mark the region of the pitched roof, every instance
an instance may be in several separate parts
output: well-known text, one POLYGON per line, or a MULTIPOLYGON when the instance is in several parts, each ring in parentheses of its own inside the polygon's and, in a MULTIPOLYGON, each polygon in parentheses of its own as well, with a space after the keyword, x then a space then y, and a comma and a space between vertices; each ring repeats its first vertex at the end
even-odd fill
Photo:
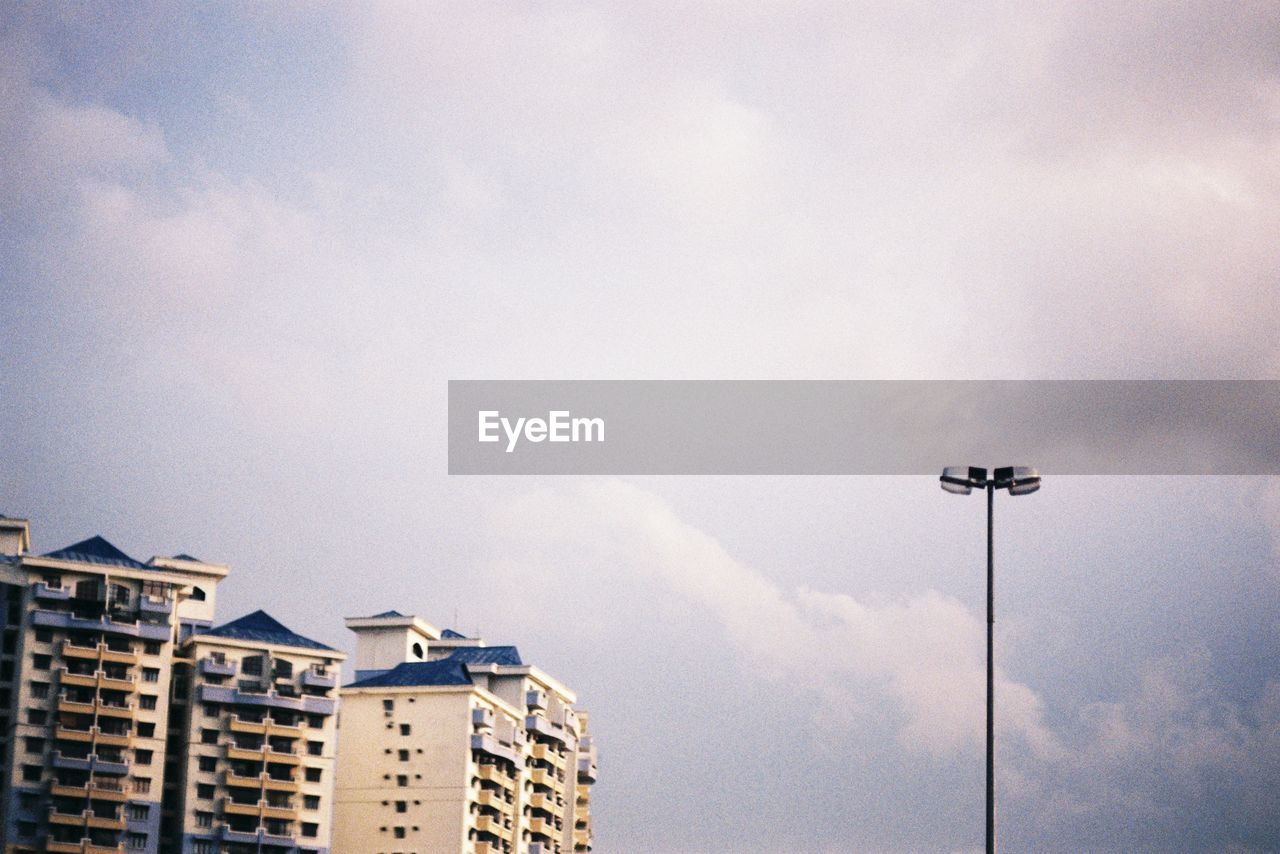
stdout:
POLYGON ((173 556, 173 560, 181 560, 199 563, 203 562, 195 557, 185 553, 180 553, 173 556))
POLYGON ((146 565, 130 557, 98 534, 87 539, 45 554, 44 557, 102 565, 112 565, 138 569, 148 569, 146 565))
POLYGON ((463 661, 448 658, 435 661, 425 662, 407 662, 399 664, 390 670, 355 682, 346 687, 398 687, 473 684, 463 661))
POLYGON ((401 618, 406 615, 394 610, 388 610, 372 616, 368 619, 387 618, 401 618))
POLYGON ((199 632, 202 635, 321 650, 333 650, 333 648, 294 633, 262 610, 259 610, 216 628, 199 632))
POLYGON ((442 631, 441 636, 442 639, 466 639, 468 637, 452 629, 447 628, 442 631))
POLYGON ((515 646, 495 646, 493 647, 464 647, 454 650, 452 654, 445 659, 464 662, 470 664, 522 665, 518 650, 515 646))

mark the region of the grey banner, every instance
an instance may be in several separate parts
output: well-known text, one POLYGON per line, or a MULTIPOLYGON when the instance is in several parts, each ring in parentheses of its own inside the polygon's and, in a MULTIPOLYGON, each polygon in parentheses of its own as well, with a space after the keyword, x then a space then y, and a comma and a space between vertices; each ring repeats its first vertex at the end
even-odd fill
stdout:
POLYGON ((847 474, 872 475, 937 474, 945 465, 1030 465, 1047 474, 1136 475, 1149 474, 1280 475, 1280 381, 1191 381, 449 381, 449 473, 454 474, 847 474))

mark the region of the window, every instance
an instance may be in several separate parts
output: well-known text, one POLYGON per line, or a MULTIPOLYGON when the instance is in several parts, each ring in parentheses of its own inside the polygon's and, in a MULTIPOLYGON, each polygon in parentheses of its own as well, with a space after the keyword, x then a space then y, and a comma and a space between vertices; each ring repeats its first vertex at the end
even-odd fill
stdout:
POLYGON ((321 782, 322 769, 311 767, 305 768, 305 779, 309 782, 321 782))
POLYGON ((322 755, 323 746, 323 742, 317 741, 308 741, 307 744, 308 754, 311 755, 318 756, 322 755))
POLYGON ((396 782, 398 787, 408 787, 408 779, 407 775, 397 775, 396 782))
POLYGON ((160 673, 159 669, 155 668, 143 668, 142 673, 144 682, 159 682, 160 673))
POLYGON ((150 807, 144 804, 130 804, 128 810, 128 816, 131 821, 145 821, 149 817, 150 807))
POLYGON ((201 772, 214 772, 217 768, 217 758, 212 756, 200 756, 198 762, 198 767, 201 772))
POLYGON ((311 810, 316 810, 320 808, 320 796, 316 795, 305 795, 303 799, 304 801, 304 809, 311 810))
POLYGON ((47 654, 33 654, 33 668, 39 670, 49 670, 51 663, 51 656, 47 654))
POLYGON ((393 834, 394 838, 400 839, 404 839, 406 836, 406 832, 404 826, 398 826, 393 828, 393 834))
POLYGON ((159 655, 161 651, 161 643, 157 641, 147 641, 144 645, 144 652, 148 655, 159 655))
POLYGON ((218 740, 219 732, 218 730, 205 728, 201 730, 201 742, 204 744, 217 744, 218 740))
POLYGON ((398 749, 398 755, 399 761, 404 762, 409 761, 410 757, 410 751, 406 749, 398 749))
POLYGON ((39 754, 43 752, 45 744, 45 738, 29 737, 25 737, 25 748, 27 752, 32 753, 39 754))
POLYGON ((309 714, 307 717, 307 725, 311 728, 324 728, 325 716, 316 714, 309 714))
POLYGON ((382 701, 384 712, 389 713, 394 712, 394 699, 387 698, 382 701))
POLYGON ((412 646, 412 650, 414 655, 417 659, 422 659, 424 656, 424 652, 423 648, 420 643, 415 642, 412 646))
POLYGON ((201 799, 212 799, 215 795, 216 787, 212 784, 197 784, 197 797, 201 799))
POLYGON ((36 765, 23 765, 23 780, 27 782, 33 782, 41 780, 42 774, 42 766, 36 765))
POLYGON ((32 725, 46 725, 48 716, 46 711, 41 709, 27 709, 27 722, 32 725))
POLYGON ((154 737, 155 724, 151 722, 139 722, 137 725, 137 734, 139 737, 148 738, 154 737))
POLYGON ((145 850, 147 839, 145 834, 131 833, 127 836, 128 848, 132 850, 145 850))
POLYGON ((37 824, 27 821, 19 821, 17 824, 17 834, 21 837, 30 837, 34 836, 37 828, 37 824))
POLYGON ((200 587, 197 586, 192 588, 191 599, 195 601, 206 601, 207 596, 204 590, 200 587))
POLYGON ((406 723, 407 724, 399 724, 399 731, 401 736, 409 736, 411 733, 411 725, 406 723))
POLYGON ((304 837, 316 837, 318 834, 318 823, 313 823, 303 822, 301 825, 301 835, 304 837))
POLYGON ((395 811, 398 813, 403 813, 407 812, 407 801, 395 801, 395 811))
POLYGON ((193 840, 192 850, 193 854, 214 854, 214 843, 207 840, 193 840))
POLYGON ((292 678, 293 672, 293 664, 289 661, 277 658, 274 662, 275 675, 279 678, 292 678))
POLYGON ((49 643, 53 640, 52 630, 45 628, 37 628, 34 633, 35 641, 42 643, 49 643))
POLYGON ((133 788, 136 793, 149 793, 152 781, 148 778, 139 778, 141 777, 133 779, 133 788))
POLYGON ((49 683, 43 682, 31 682, 31 692, 34 699, 44 699, 48 697, 49 687, 49 683))
POLYGON ((135 750, 135 760, 138 765, 148 765, 152 764, 153 758, 153 751, 149 750, 135 750))
POLYGON ((213 823, 214 815, 212 812, 202 811, 196 811, 195 816, 197 827, 206 828, 212 827, 213 823))
POLYGON ((212 717, 217 717, 219 714, 219 707, 215 704, 206 704, 202 704, 202 711, 205 716, 212 717))
POLYGON ((252 656, 241 659, 241 672, 246 675, 259 676, 263 674, 263 660, 262 656, 252 656))
POLYGON ((157 706, 157 697, 153 695, 139 695, 140 704, 140 708, 144 710, 154 710, 157 706))

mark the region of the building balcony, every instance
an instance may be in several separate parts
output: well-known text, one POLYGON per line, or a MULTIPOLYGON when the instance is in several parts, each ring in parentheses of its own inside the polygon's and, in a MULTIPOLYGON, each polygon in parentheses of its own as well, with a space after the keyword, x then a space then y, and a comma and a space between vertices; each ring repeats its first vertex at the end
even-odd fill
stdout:
POLYGON ((225 747, 225 755, 228 760, 235 760, 255 762, 263 762, 293 765, 301 765, 301 758, 296 754, 273 751, 266 745, 260 748, 242 748, 229 744, 225 747))
POLYGON ((590 850, 592 842, 592 833, 588 830, 575 829, 573 835, 574 847, 576 851, 586 851, 590 850))
POLYGON ((485 841, 476 841, 474 844, 474 850, 475 854, 501 854, 502 851, 501 846, 485 841))
POLYGON ((514 814, 514 806, 509 799, 510 795, 496 790, 484 789, 476 793, 474 800, 480 806, 498 810, 504 813, 514 814))
POLYGON ((151 624, 143 622, 116 621, 107 616, 99 618, 83 618, 64 612, 37 610, 32 613, 32 625, 72 631, 102 632, 116 635, 141 638, 147 640, 166 641, 170 640, 170 627, 166 624, 151 624))
POLYGON ((260 803, 256 801, 251 803, 243 803, 234 801, 229 798, 223 798, 223 813, 229 815, 239 815, 248 816, 256 818, 260 816, 260 803))
POLYGON ((66 658, 86 659, 96 661, 100 659, 100 653, 102 649, 102 645, 98 644, 87 646, 81 646, 73 644, 68 640, 64 640, 61 645, 61 654, 66 658))
POLYGON ((44 850, 53 854, 119 854, 124 851, 123 845, 107 846, 95 844, 87 840, 83 840, 79 842, 64 842, 53 840, 47 840, 44 844, 44 850))
POLYGON ((510 775, 505 771, 494 765, 480 765, 477 770, 476 776, 483 781, 494 782, 507 789, 513 789, 515 784, 510 775))
POLYGON ((541 811, 552 814, 559 812, 560 808, 553 796, 542 793, 535 793, 530 795, 527 801, 527 805, 532 809, 541 811))
POLYGON ((472 734, 471 739, 471 749, 514 763, 519 764, 520 756, 511 746, 503 744, 491 735, 485 734, 472 734))
POLYGON ((577 766, 577 775, 579 780, 594 783, 597 777, 597 764, 593 758, 589 756, 579 756, 577 766))
POLYGON ((230 687, 205 684, 199 687, 199 698, 201 702, 206 702, 274 708, 281 708, 311 714, 332 715, 336 708, 336 701, 330 698, 304 696, 300 697, 283 696, 274 691, 260 692, 252 692, 230 687))
POLYGON ((554 772, 546 769, 533 769, 530 773, 530 780, 534 785, 548 787, 554 789, 560 789, 560 782, 554 772))
POLYGON ((472 710, 472 725, 478 729, 490 729, 494 726, 495 716, 493 710, 488 708, 476 708, 472 710))
POLYGON ((534 689, 526 692, 526 705, 531 709, 536 709, 545 711, 547 707, 547 699, 546 694, 543 690, 534 689))
POLYGON ((568 735, 565 729, 560 725, 552 722, 541 716, 531 715, 525 718, 525 730, 531 734, 558 741, 565 745, 568 741, 568 735))
POLYGON ((61 587, 51 587, 43 582, 37 582, 32 585, 32 593, 34 598, 39 600, 60 601, 69 601, 71 597, 72 592, 71 588, 65 586, 61 587))
POLYGON ((136 686, 131 678, 119 678, 108 676, 103 670, 98 670, 91 674, 73 673, 64 667, 58 670, 60 684, 89 688, 99 688, 130 693, 136 690, 136 686))
POLYGON ((120 802, 124 802, 128 797, 122 784, 114 781, 98 780, 92 780, 85 786, 68 786, 53 782, 50 787, 50 794, 53 796, 83 798, 120 802))
POLYGON ((116 777, 127 775, 129 770, 128 763, 99 758, 92 754, 83 758, 64 756, 61 751, 55 750, 52 754, 52 762, 55 768, 82 771, 116 777))
POLYGON ((90 811, 73 814, 58 812, 56 808, 50 808, 48 815, 48 820, 51 825, 58 825, 84 827, 108 830, 124 831, 126 823, 123 817, 113 818, 99 816, 90 811))
POLYGON ((78 729, 61 725, 56 725, 54 731, 54 735, 55 739, 71 741, 90 742, 93 740, 93 728, 78 729))
POLYGON ((102 716, 133 719, 135 711, 132 703, 118 704, 111 704, 105 703, 100 700, 96 703, 97 713, 102 716))
POLYGON ((533 744, 530 753, 532 758, 548 763, 559 769, 563 769, 565 760, 563 755, 552 745, 544 743, 533 744))
POLYGON ((510 836, 509 819, 504 825, 504 819, 486 815, 481 815, 476 817, 474 822, 476 831, 480 833, 487 833, 501 837, 510 836))
POLYGON ((532 836, 542 836, 549 840, 553 839, 556 835, 556 830, 552 822, 539 818, 532 818, 527 822, 528 829, 532 836))
POLYGON ((174 602, 170 599, 154 599, 148 596, 141 596, 138 601, 139 610, 141 614, 154 617, 166 617, 173 612, 174 602))
POLYGON ((303 687, 317 689, 331 689, 337 686, 337 676, 333 671, 320 672, 311 667, 302 672, 301 677, 301 683, 303 687))
POLYGON ((223 660, 219 660, 209 657, 205 657, 200 660, 198 667, 200 674, 218 676, 234 676, 237 670, 235 662, 223 660))

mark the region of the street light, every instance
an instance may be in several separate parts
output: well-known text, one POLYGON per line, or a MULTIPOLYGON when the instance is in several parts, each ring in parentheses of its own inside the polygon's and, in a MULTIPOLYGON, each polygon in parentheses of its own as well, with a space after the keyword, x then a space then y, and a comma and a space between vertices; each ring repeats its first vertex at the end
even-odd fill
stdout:
POLYGON ((994 721, 993 646, 994 607, 993 590, 993 502, 995 489, 1007 489, 1011 495, 1026 495, 1040 489, 1041 479, 1035 468, 1017 466, 996 468, 988 480, 986 468, 968 467, 946 467, 940 478, 941 486, 946 491, 954 494, 969 495, 974 488, 985 488, 987 496, 987 672, 986 762, 986 854, 995 854, 994 721))

